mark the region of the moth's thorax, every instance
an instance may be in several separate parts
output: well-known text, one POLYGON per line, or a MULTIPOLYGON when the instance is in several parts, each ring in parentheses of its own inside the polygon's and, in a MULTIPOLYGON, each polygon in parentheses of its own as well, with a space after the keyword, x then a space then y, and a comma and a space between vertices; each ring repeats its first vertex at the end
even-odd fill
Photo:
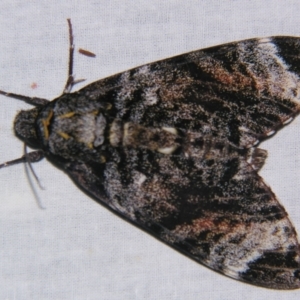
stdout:
POLYGON ((104 159, 101 153, 105 144, 105 133, 107 129, 107 111, 109 107, 102 103, 96 102, 91 105, 84 108, 79 105, 75 105, 72 100, 68 102, 68 96, 62 96, 42 109, 37 119, 37 125, 38 135, 41 139, 44 148, 48 153, 62 157, 66 159, 84 159, 84 157, 100 162, 104 159))

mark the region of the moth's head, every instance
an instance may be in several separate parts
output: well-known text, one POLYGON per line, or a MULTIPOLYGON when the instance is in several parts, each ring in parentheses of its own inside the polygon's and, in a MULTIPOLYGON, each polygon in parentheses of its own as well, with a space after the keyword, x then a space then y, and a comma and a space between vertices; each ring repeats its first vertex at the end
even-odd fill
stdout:
POLYGON ((18 113, 14 121, 14 130, 17 137, 21 139, 24 143, 33 148, 41 148, 41 146, 37 136, 36 129, 36 120, 39 112, 38 108, 32 108, 34 109, 23 111, 23 110, 18 113))

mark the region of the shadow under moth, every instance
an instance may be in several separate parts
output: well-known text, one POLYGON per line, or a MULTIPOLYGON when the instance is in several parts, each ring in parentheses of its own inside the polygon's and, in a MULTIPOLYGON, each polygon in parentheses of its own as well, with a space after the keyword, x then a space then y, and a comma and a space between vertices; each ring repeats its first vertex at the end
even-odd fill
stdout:
POLYGON ((192 52, 144 65, 94 82, 71 94, 71 88, 76 82, 73 77, 73 37, 71 23, 68 19, 70 43, 69 74, 64 93, 52 101, 24 96, 0 91, 2 95, 22 100, 34 106, 31 110, 19 111, 14 122, 15 135, 35 151, 27 153, 21 158, 1 165, 6 166, 18 162, 35 162, 44 157, 67 173, 80 188, 98 202, 192 259, 216 271, 238 280, 263 287, 277 289, 295 289, 300 287, 300 250, 296 232, 285 211, 274 194, 258 174, 267 156, 267 152, 257 147, 261 143, 293 120, 300 110, 300 38, 281 36, 235 42, 192 52))

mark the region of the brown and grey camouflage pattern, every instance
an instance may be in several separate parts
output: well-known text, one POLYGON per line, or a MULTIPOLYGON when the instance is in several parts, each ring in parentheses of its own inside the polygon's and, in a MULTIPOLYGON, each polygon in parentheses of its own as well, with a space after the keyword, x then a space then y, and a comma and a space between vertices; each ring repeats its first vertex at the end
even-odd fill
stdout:
POLYGON ((252 284, 275 289, 294 289, 300 287, 300 250, 295 230, 286 213, 271 190, 258 174, 267 155, 266 151, 259 149, 257 145, 288 123, 300 112, 300 38, 288 37, 272 37, 265 39, 253 39, 219 46, 193 52, 145 65, 95 82, 76 92, 63 95, 45 105, 20 113, 15 120, 16 135, 33 147, 43 150, 47 158, 67 172, 75 183, 100 203, 105 205, 120 215, 191 258, 225 275, 252 284))

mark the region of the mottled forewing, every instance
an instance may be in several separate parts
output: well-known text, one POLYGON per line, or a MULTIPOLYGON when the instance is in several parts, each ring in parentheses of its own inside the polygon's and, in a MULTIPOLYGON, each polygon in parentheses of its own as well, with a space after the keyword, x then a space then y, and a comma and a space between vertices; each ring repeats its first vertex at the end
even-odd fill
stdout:
POLYGON ((193 52, 139 67, 96 82, 81 90, 83 94, 87 95, 93 99, 100 98, 113 104, 116 109, 116 117, 148 126, 171 126, 200 132, 205 135, 211 135, 226 140, 239 147, 249 147, 268 137, 294 118, 299 111, 300 91, 299 75, 300 71, 300 45, 299 38, 291 37, 275 37, 266 39, 254 39, 219 46, 193 52))

